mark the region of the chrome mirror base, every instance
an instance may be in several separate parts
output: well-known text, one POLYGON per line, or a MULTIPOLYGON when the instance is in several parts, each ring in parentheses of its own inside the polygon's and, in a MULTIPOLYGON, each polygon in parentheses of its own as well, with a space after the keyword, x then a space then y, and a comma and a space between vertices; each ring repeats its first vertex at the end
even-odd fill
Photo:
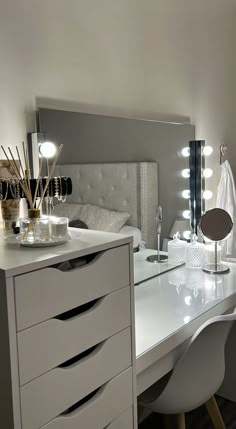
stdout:
POLYGON ((208 264, 210 265, 206 265, 203 267, 203 271, 207 273, 214 274, 225 274, 230 272, 230 268, 222 264, 208 264))
POLYGON ((168 256, 164 255, 157 254, 155 255, 151 255, 147 257, 147 261, 153 263, 160 263, 167 262, 168 260, 168 256))

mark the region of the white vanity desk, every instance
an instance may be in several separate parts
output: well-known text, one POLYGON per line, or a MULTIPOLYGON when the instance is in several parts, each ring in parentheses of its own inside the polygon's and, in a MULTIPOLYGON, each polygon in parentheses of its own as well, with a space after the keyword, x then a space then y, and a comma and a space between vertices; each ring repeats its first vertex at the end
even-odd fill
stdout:
POLYGON ((133 311, 133 251, 131 238, 115 234, 84 230, 71 230, 73 239, 56 247, 40 248, 22 248, 18 243, 8 244, 0 239, 0 423, 4 429, 106 429, 136 429, 136 396, 134 370, 135 361, 133 311))
MULTIPOLYGON (((135 314, 137 393, 138 395, 173 368, 176 360, 184 346, 185 341, 189 339, 203 322, 212 317, 226 312, 236 305, 236 264, 230 263, 230 274, 216 276, 205 273, 201 270, 188 269, 184 267, 177 268, 152 279, 135 286, 135 314)), ((140 262, 140 254, 134 254, 134 269, 140 262)), ((151 272, 157 270, 156 264, 147 263, 150 267, 151 272)), ((145 258, 149 250, 145 250, 145 258)))

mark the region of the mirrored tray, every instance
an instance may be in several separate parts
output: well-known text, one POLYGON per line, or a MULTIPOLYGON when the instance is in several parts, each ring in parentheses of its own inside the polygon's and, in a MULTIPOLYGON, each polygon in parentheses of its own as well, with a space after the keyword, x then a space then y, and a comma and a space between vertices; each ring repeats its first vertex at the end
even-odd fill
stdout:
MULTIPOLYGON (((157 251, 150 249, 147 249, 134 253, 134 285, 138 285, 148 280, 161 275, 167 272, 171 271, 184 265, 184 263, 172 264, 166 260, 166 262, 158 263, 151 263, 147 260, 148 256, 155 254, 157 251)), ((164 255, 168 254, 165 252, 159 252, 164 255)))
POLYGON ((71 235, 69 232, 66 237, 55 239, 51 239, 47 241, 37 241, 32 243, 28 242, 23 242, 22 243, 20 234, 16 235, 11 234, 5 237, 4 236, 4 241, 5 241, 9 244, 15 244, 17 243, 24 247, 37 248, 48 247, 60 245, 65 243, 71 239, 71 235))

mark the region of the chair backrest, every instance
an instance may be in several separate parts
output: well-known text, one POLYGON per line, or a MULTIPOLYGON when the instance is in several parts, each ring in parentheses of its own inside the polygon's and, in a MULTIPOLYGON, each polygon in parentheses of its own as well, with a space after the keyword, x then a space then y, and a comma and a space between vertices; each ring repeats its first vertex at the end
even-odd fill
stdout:
POLYGON ((213 318, 204 323, 196 332, 191 339, 186 350, 177 362, 167 384, 161 394, 156 401, 161 412, 166 413, 180 413, 189 411, 196 408, 204 403, 214 395, 222 384, 225 372, 225 345, 231 328, 236 318, 236 313, 219 316, 213 318))

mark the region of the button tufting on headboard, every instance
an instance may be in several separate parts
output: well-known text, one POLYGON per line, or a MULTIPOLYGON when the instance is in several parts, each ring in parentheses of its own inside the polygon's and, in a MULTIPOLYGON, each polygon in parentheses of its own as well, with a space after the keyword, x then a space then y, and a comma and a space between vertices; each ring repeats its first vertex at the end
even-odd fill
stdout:
POLYGON ((67 202, 74 203, 88 203, 100 206, 112 210, 129 212, 131 217, 128 223, 133 226, 140 228, 142 233, 142 239, 146 241, 149 247, 155 248, 156 244, 155 231, 155 215, 158 202, 157 162, 133 162, 131 163, 78 164, 76 165, 57 165, 55 175, 67 175, 72 178, 73 186, 73 191, 72 196, 68 197, 67 202))

